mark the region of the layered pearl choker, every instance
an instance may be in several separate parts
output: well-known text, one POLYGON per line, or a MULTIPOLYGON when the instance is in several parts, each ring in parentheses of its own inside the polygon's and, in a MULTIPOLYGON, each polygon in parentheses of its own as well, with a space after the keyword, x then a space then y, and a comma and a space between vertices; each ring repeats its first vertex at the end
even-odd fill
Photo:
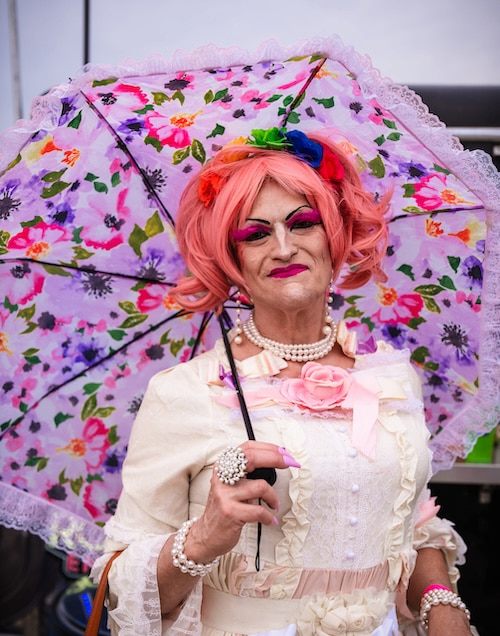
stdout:
POLYGON ((258 330, 255 324, 252 311, 249 318, 243 325, 243 331, 250 342, 260 348, 265 349, 271 352, 275 355, 289 361, 306 362, 316 360, 325 357, 333 348, 336 341, 337 326, 331 317, 327 314, 325 318, 326 324, 323 330, 326 335, 323 339, 314 343, 300 344, 285 344, 263 337, 258 330))

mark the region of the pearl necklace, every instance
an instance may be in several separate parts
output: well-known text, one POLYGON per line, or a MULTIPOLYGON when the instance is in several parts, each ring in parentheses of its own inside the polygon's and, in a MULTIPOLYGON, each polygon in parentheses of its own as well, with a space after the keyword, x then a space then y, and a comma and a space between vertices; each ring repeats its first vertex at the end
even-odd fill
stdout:
POLYGON ((289 361, 306 362, 316 360, 325 357, 332 349, 336 340, 337 326, 328 314, 325 319, 326 324, 323 330, 326 335, 322 340, 313 343, 301 344, 285 344, 263 337, 258 330, 255 324, 252 311, 249 318, 243 325, 243 331, 250 342, 260 348, 271 351, 275 355, 289 361))

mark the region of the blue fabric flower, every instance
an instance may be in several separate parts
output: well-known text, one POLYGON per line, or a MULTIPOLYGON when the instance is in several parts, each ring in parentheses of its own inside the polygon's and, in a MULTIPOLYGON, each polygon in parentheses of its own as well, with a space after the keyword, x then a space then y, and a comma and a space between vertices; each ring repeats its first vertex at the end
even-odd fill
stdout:
POLYGON ((288 132, 285 136, 288 142, 291 143, 292 147, 289 151, 308 164, 315 169, 319 167, 323 156, 323 149, 321 144, 308 138, 303 132, 296 130, 288 132))

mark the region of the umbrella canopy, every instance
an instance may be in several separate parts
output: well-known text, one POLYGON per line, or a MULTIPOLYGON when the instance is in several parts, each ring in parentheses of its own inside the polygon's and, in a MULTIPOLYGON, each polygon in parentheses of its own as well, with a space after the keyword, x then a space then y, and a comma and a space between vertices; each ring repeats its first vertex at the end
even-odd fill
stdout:
POLYGON ((465 456, 477 438, 496 424, 498 368, 494 357, 499 334, 493 318, 498 248, 493 240, 500 203, 500 178, 487 154, 466 152, 413 92, 381 78, 368 59, 332 38, 299 44, 290 51, 270 42, 254 55, 235 49, 206 49, 168 61, 155 57, 142 64, 119 67, 93 66, 36 102, 32 122, 20 122, 0 138, 0 249, 3 303, 0 307, 0 467, 0 521, 7 526, 29 530, 61 548, 91 561, 100 549, 103 524, 113 512, 120 490, 120 470, 131 425, 150 375, 209 348, 221 333, 209 315, 187 314, 169 296, 170 287, 184 268, 175 240, 175 220, 179 197, 192 174, 224 145, 246 139, 255 128, 283 127, 307 132, 321 129, 351 156, 367 190, 378 196, 391 189, 390 237, 386 268, 390 279, 383 285, 370 284, 352 292, 337 291, 332 305, 337 315, 358 331, 362 351, 370 351, 379 336, 409 350, 421 374, 436 469, 449 467, 457 456, 465 456))

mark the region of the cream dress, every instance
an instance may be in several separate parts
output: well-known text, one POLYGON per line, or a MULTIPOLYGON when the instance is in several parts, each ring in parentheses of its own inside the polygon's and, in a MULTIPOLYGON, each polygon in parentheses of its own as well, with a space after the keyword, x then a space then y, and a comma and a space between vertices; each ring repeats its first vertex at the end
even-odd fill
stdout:
POLYGON ((256 571, 257 524, 246 525, 236 548, 221 557, 220 566, 198 582, 176 617, 162 622, 156 576, 157 558, 166 540, 186 519, 202 515, 217 454, 229 445, 242 444, 247 438, 238 405, 224 375, 229 369, 222 342, 218 342, 213 350, 159 374, 151 380, 133 428, 123 472, 123 489, 115 515, 106 526, 106 552, 95 564, 93 574, 97 579, 111 552, 127 547, 112 566, 109 578, 109 618, 112 635, 185 635, 224 636, 248 634, 389 636, 396 633, 395 606, 401 623, 409 616, 404 599, 409 577, 415 565, 416 549, 427 546, 442 548, 446 556, 452 581, 459 578, 455 564, 461 560, 466 547, 447 521, 437 517, 426 485, 430 476, 430 454, 418 379, 408 360, 408 354, 379 342, 376 353, 356 356, 351 378, 376 389, 378 414, 374 430, 377 456, 371 458, 353 444, 353 410, 338 408, 317 411, 272 402, 283 381, 275 377, 288 363, 266 351, 237 364, 257 440, 284 445, 302 467, 279 470, 275 488, 280 498, 279 525, 263 527, 260 545, 260 570, 256 571))

